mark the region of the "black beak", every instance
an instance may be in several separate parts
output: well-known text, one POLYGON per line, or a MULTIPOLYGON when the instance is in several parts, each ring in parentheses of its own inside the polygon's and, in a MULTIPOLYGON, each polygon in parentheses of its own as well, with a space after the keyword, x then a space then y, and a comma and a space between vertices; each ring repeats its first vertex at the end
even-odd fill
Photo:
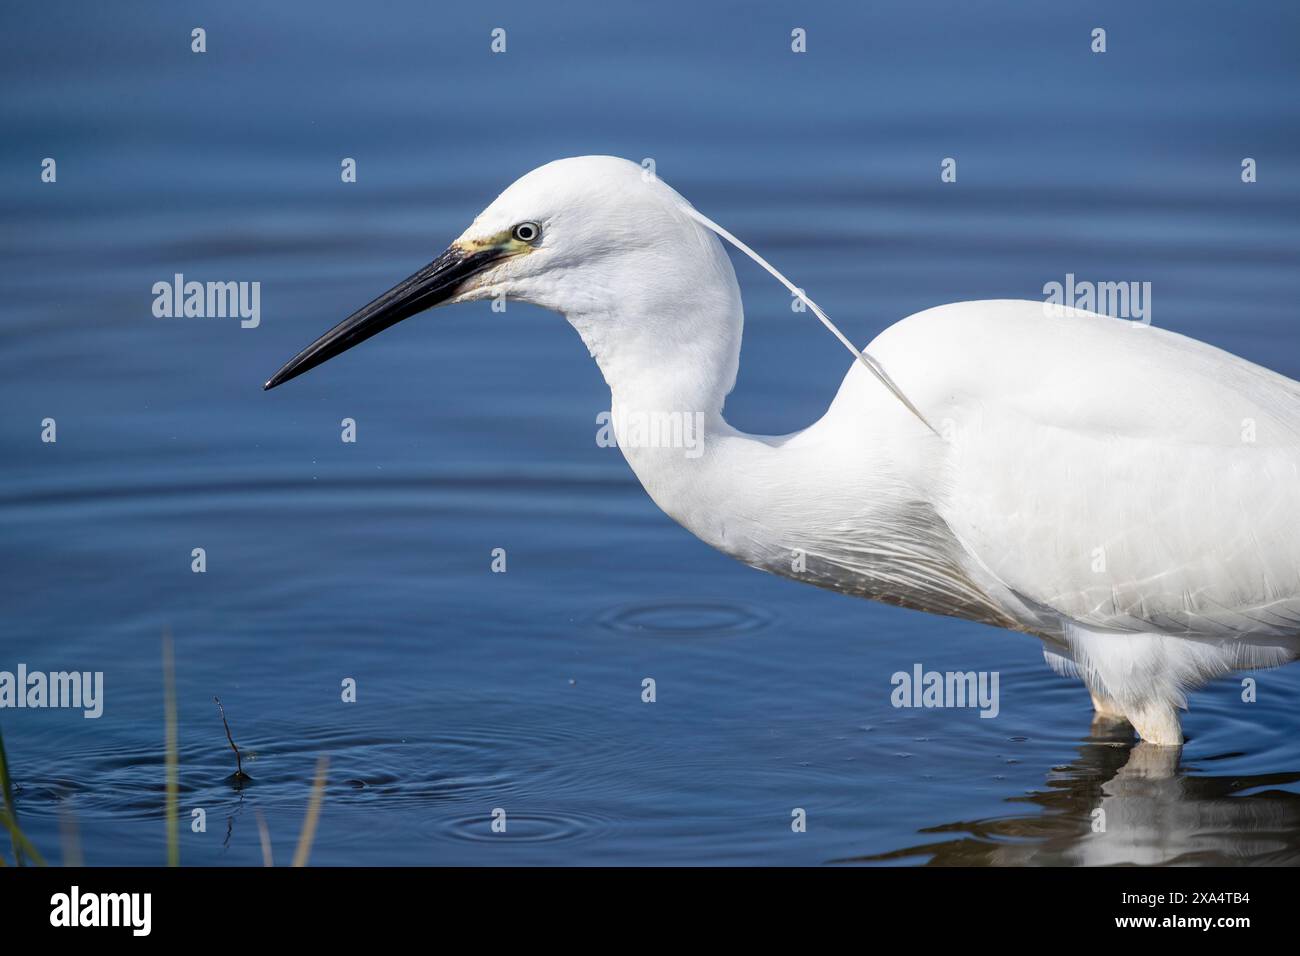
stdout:
POLYGON ((467 253, 453 245, 426 266, 355 312, 316 340, 289 361, 264 384, 264 389, 271 389, 315 367, 403 320, 451 298, 464 280, 486 268, 502 254, 497 248, 467 253))

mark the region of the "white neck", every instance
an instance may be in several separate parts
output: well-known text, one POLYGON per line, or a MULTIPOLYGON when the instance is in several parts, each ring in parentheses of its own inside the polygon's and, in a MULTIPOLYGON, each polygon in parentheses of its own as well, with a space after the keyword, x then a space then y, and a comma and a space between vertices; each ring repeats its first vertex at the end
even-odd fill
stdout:
POLYGON ((646 491, 663 511, 704 542, 745 563, 782 576, 899 605, 1009 627, 1020 626, 1002 610, 1001 585, 968 563, 947 525, 918 492, 907 472, 891 455, 900 422, 915 435, 915 420, 873 379, 866 385, 867 395, 854 391, 847 422, 841 405, 802 432, 780 437, 754 436, 736 430, 725 421, 720 405, 710 413, 691 409, 692 393, 673 394, 661 385, 644 389, 620 384, 612 389, 611 417, 617 433, 641 427, 640 437, 681 436, 681 442, 620 443, 623 453, 646 491), (674 412, 690 413, 692 417, 671 417, 674 412))
POLYGON ((723 402, 736 378, 742 325, 740 296, 729 261, 718 247, 725 269, 711 262, 712 282, 697 281, 688 295, 642 297, 653 306, 644 312, 620 300, 617 313, 596 307, 566 313, 596 359, 611 390, 611 419, 623 453, 648 494, 664 512, 706 543, 746 563, 785 576, 897 604, 1010 626, 960 557, 949 529, 917 493, 906 467, 893 456, 900 434, 916 432, 916 420, 882 385, 854 366, 859 383, 816 424, 791 436, 750 436, 731 427, 723 416, 723 402), (663 308, 676 308, 665 321, 663 308))
POLYGON ((808 517, 786 506, 807 474, 801 466, 805 456, 783 445, 784 440, 748 435, 731 427, 722 415, 725 398, 736 378, 743 321, 740 298, 729 264, 720 250, 730 282, 718 282, 680 299, 671 318, 630 314, 625 307, 616 315, 594 311, 567 314, 597 361, 611 391, 611 422, 626 460, 651 498, 665 512, 706 543, 745 562, 770 569, 797 546, 799 520, 808 517))

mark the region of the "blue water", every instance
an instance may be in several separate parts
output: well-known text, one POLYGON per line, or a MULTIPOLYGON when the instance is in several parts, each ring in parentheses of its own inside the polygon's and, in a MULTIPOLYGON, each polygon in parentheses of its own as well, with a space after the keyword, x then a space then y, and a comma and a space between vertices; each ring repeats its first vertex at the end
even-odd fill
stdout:
MULTIPOLYGON (((104 671, 103 718, 56 710, 0 710, 22 825, 50 859, 149 865, 164 861, 162 633, 175 636, 184 863, 260 864, 259 811, 280 864, 292 856, 318 755, 331 761, 312 862, 326 864, 1295 862, 1300 851, 1300 667, 1258 673, 1258 702, 1244 705, 1235 679, 1194 695, 1181 762, 1169 766, 1112 728, 1093 728, 1083 687, 1048 672, 1032 638, 850 599, 756 573, 713 552, 656 511, 614 449, 597 447, 595 418, 609 397, 578 339, 559 317, 513 303, 500 315, 483 303, 420 316, 272 394, 259 385, 314 336, 431 258, 514 177, 552 158, 596 152, 654 159, 660 176, 791 274, 860 343, 912 311, 963 298, 1042 297, 1042 284, 1065 277, 1152 282, 1152 320, 1300 378, 1300 62, 1294 54, 1300 11, 1289 5, 880 3, 630 4, 49 4, 15 0, 0 34, 1 389, 0 669, 104 671), (918 662, 937 670, 999 670, 1002 712, 893 709, 889 676, 918 662), (261 281, 262 323, 152 317, 152 284, 180 272, 193 279, 261 281), (221 696, 252 781, 240 789, 213 697, 221 696), (790 53, 791 27, 807 28, 809 53, 790 53), (1108 29, 1108 53, 1088 51, 1093 26, 1108 29), (939 183, 942 158, 958 159, 958 183, 939 183), (189 52, 192 27, 207 29, 208 53, 189 52), (357 158, 358 182, 340 183, 341 158, 357 158), (1244 156, 1258 160, 1259 182, 1239 181, 1244 156), (495 26, 507 28, 507 53, 488 52, 495 26), (492 548, 507 549, 508 573, 490 572, 492 548), (57 159, 57 184, 39 181, 45 156, 57 159), (358 442, 340 442, 342 418, 358 422, 358 442), (42 419, 57 420, 57 444, 40 441, 42 419), (194 547, 206 549, 207 573, 190 572, 194 547), (641 702, 642 678, 656 679, 657 702, 641 702), (807 811, 807 833, 791 832, 793 809, 807 811), (357 702, 341 702, 343 679, 356 680, 357 702), (506 810, 507 832, 491 832, 493 809, 506 810)), ((738 427, 771 434, 802 428, 825 409, 848 365, 841 349, 752 264, 737 263, 748 316, 740 379, 727 411, 738 427)))

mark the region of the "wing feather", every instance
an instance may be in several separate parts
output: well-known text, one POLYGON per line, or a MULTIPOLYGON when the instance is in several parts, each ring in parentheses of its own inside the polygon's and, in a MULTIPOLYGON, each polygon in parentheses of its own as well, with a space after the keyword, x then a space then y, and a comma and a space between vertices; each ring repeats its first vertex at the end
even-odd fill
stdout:
POLYGON ((1300 609, 1300 383, 1191 338, 1090 313, 1049 316, 1039 302, 993 301, 943 306, 911 317, 885 331, 869 348, 948 440, 919 479, 961 545, 1012 592, 1089 627, 1199 636, 1296 635, 1300 609))

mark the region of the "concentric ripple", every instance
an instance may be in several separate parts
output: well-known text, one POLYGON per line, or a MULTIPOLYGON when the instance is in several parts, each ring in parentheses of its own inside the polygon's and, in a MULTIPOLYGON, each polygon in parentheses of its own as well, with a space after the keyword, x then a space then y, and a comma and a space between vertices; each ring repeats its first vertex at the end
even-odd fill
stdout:
POLYGON ((438 834, 459 841, 481 843, 524 843, 531 844, 569 842, 594 838, 611 830, 615 823, 609 818, 598 814, 582 811, 549 811, 545 810, 510 812, 508 808, 500 808, 506 811, 503 818, 497 815, 504 825, 504 832, 493 830, 494 818, 490 812, 456 818, 441 822, 438 827, 438 834))
POLYGON ((773 622, 775 616, 762 608, 737 602, 713 601, 668 601, 619 605, 602 613, 598 619, 601 625, 617 632, 646 636, 683 637, 732 635, 759 631, 773 622))

